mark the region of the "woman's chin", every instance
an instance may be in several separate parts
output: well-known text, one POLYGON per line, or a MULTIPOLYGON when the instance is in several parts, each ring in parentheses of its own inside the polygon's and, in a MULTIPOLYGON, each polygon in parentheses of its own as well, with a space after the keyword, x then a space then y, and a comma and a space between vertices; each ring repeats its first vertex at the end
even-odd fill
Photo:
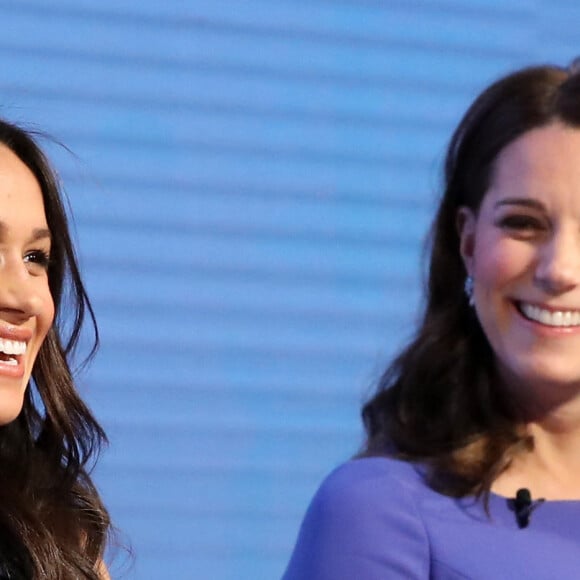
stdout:
POLYGON ((19 393, 4 393, 0 391, 0 426, 6 425, 14 421, 18 417, 22 410, 23 406, 23 394, 19 393))

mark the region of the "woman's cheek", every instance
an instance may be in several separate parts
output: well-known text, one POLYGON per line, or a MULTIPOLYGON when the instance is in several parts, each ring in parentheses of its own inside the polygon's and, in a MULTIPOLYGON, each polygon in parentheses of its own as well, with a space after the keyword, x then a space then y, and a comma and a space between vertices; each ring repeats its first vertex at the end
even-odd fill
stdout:
POLYGON ((479 248, 476 275, 481 283, 487 283, 492 286, 500 287, 518 282, 527 275, 533 262, 533 252, 529 245, 519 240, 500 238, 490 236, 479 248))

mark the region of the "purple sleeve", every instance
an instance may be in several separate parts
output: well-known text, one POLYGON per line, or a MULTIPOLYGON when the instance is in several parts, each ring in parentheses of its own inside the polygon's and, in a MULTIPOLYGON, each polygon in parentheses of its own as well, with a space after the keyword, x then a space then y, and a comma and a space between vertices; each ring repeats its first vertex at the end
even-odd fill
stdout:
POLYGON ((429 546, 426 532, 410 492, 406 488, 405 483, 393 478, 384 470, 369 470, 366 465, 353 461, 340 468, 328 477, 315 496, 304 519, 294 551, 283 580, 351 580, 418 579, 425 580, 429 578, 429 546))

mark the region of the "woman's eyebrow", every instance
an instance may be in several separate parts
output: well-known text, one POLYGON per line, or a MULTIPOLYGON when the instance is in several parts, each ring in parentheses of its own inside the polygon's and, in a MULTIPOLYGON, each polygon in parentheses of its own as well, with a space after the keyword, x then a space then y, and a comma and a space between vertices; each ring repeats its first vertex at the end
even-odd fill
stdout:
POLYGON ((498 201, 494 204, 494 209, 506 205, 515 205, 527 207, 544 211, 545 207, 543 203, 537 200, 528 198, 505 198, 498 201))
MULTIPOLYGON (((42 228, 34 228, 30 237, 30 241, 38 241, 46 238, 51 239, 51 234, 49 228, 40 227, 42 228)), ((6 233, 9 229, 6 223, 0 220, 0 238, 5 237, 6 233)))
POLYGON ((47 238, 50 240, 51 238, 51 233, 49 229, 47 228, 35 228, 33 231, 31 238, 31 241, 36 241, 47 238))

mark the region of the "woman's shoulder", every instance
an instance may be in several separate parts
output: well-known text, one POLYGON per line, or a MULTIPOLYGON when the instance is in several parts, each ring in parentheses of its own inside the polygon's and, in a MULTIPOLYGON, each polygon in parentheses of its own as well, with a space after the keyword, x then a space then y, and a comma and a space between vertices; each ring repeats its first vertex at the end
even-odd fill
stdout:
POLYGON ((353 459, 341 465, 326 477, 313 499, 302 524, 295 549, 284 580, 307 578, 321 580, 363 577, 368 578, 399 577, 422 578, 428 574, 429 550, 427 533, 418 506, 419 496, 426 487, 419 472, 412 464, 383 457, 353 459))
POLYGON ((355 479, 381 478, 385 478, 397 480, 412 480, 419 481, 423 478, 420 476, 421 471, 418 464, 386 456, 365 456, 354 458, 341 464, 330 473, 329 478, 338 477, 351 477, 355 479))
POLYGON ((363 492, 365 498, 369 499, 378 494, 383 503, 386 498, 384 493, 412 495, 420 494, 430 490, 425 483, 420 467, 408 462, 381 456, 379 457, 366 457, 354 459, 342 464, 328 475, 320 487, 318 494, 333 496, 338 495, 355 495, 359 492, 363 492))
POLYGON ((425 535, 420 506, 425 495, 433 493, 425 483, 418 467, 410 463, 384 457, 374 457, 356 459, 346 462, 329 474, 320 486, 312 501, 306 518, 320 529, 338 525, 346 529, 364 531, 374 534, 380 531, 387 534, 395 529, 399 530, 403 527, 409 527, 414 535, 425 535))

